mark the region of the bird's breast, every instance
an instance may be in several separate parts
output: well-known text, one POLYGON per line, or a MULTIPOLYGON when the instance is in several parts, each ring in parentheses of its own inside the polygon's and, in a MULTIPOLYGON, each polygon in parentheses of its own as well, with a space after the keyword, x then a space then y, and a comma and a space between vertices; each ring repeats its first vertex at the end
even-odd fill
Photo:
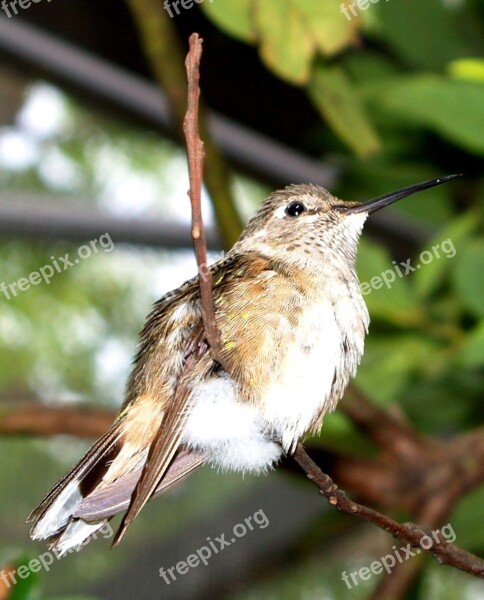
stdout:
POLYGON ((300 316, 296 330, 288 339, 292 341, 285 347, 280 349, 280 359, 277 371, 273 375, 267 388, 262 394, 263 416, 275 435, 279 436, 286 451, 292 450, 299 438, 307 432, 322 412, 326 412, 331 404, 333 387, 343 367, 342 359, 344 335, 337 321, 332 304, 328 301, 322 301, 311 307, 306 308, 300 316))

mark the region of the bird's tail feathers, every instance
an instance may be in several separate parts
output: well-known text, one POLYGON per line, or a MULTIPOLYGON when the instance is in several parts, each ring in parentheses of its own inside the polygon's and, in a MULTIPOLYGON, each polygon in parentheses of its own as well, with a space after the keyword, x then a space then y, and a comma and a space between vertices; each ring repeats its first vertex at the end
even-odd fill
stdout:
MULTIPOLYGON (((47 539, 50 547, 59 556, 78 549, 89 541, 114 515, 124 512, 129 507, 132 495, 141 475, 143 464, 137 469, 125 474, 109 485, 98 486, 101 477, 118 453, 117 436, 111 430, 97 442, 85 456, 55 487, 28 519, 34 524, 29 535, 34 539, 47 539)), ((177 452, 166 472, 151 497, 159 496, 179 483, 205 462, 204 457, 198 453, 180 448, 177 452)))
POLYGON ((117 453, 116 445, 118 433, 116 429, 112 428, 94 444, 88 452, 66 476, 60 481, 26 520, 33 523, 30 533, 30 537, 35 540, 49 540, 51 548, 59 550, 63 549, 63 553, 72 548, 81 546, 93 533, 103 525, 105 521, 94 524, 80 522, 76 525, 73 516, 82 499, 87 495, 105 471, 109 462, 117 453))

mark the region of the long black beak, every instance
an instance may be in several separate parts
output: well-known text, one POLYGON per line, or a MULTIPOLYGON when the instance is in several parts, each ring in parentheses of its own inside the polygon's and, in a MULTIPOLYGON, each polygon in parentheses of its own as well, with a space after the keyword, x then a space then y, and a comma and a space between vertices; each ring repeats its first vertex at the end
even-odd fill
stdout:
POLYGON ((347 214, 352 214, 366 212, 370 214, 395 202, 401 199, 409 196, 421 191, 440 185, 458 177, 462 176, 462 174, 453 174, 434 179, 425 181, 385 195, 358 205, 342 205, 333 207, 347 214))

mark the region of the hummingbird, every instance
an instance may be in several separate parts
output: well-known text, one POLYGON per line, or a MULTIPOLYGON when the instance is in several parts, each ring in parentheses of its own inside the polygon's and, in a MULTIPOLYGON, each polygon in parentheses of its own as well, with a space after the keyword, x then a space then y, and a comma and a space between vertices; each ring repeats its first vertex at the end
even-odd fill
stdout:
POLYGON ((112 545, 117 544, 148 499, 161 495, 205 464, 224 470, 262 474, 275 467, 283 455, 291 455, 304 435, 319 433, 325 415, 335 409, 362 357, 370 320, 355 268, 358 241, 367 216, 405 197, 449 181, 459 175, 449 175, 407 187, 363 203, 342 201, 321 187, 309 184, 291 185, 270 195, 261 205, 225 258, 211 265, 214 313, 220 336, 223 366, 213 358, 204 335, 198 275, 156 302, 143 327, 126 390, 125 402, 111 427, 52 490, 30 516, 32 539, 44 539, 60 554, 79 548, 116 514, 126 513, 112 545))

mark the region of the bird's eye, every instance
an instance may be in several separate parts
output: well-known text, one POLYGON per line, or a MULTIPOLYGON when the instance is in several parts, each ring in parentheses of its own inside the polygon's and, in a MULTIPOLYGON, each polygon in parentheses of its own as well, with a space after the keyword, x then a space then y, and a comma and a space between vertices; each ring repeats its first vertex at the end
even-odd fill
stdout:
POLYGON ((288 216, 295 217, 296 217, 303 213, 306 209, 306 207, 302 202, 298 201, 292 201, 286 208, 285 212, 288 216))

